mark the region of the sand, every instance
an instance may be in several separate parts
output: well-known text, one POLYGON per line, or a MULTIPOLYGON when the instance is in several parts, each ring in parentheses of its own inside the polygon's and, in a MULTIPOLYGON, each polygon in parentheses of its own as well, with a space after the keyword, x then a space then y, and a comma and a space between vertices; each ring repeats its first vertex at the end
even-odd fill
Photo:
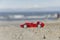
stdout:
POLYGON ((19 24, 20 25, 22 23, 24 23, 24 21, 0 21, 0 40, 60 40, 60 21, 55 21, 45 22, 45 27, 43 28, 38 28, 40 29, 34 28, 26 28, 28 29, 20 28, 19 24))

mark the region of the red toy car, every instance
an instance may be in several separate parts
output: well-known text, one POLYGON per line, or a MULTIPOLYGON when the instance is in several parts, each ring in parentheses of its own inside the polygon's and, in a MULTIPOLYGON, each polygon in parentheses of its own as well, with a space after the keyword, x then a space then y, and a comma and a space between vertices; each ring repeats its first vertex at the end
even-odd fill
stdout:
POLYGON ((37 23, 33 23, 27 22, 23 24, 20 25, 21 28, 34 28, 38 27, 39 28, 43 28, 45 24, 43 22, 37 21, 37 23))

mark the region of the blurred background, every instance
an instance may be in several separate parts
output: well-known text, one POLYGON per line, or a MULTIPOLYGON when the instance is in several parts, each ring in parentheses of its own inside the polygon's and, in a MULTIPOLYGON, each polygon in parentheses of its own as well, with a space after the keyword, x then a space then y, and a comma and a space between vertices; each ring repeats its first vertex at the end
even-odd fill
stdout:
POLYGON ((3 21, 12 21, 16 20, 14 21, 21 20, 56 20, 60 18, 60 3, 59 5, 60 1, 60 0, 0 0, 0 20, 3 21))

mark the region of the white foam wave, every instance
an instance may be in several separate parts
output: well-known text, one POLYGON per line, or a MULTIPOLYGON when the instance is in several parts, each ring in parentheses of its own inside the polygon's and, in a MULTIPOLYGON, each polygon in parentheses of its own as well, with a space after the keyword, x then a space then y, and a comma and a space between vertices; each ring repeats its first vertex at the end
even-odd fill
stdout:
POLYGON ((51 18, 57 18, 57 14, 51 15, 50 14, 46 17, 51 18))
POLYGON ((28 16, 25 18, 45 18, 45 16, 28 16))
POLYGON ((24 15, 11 15, 8 17, 17 19, 20 18, 24 18, 24 15))

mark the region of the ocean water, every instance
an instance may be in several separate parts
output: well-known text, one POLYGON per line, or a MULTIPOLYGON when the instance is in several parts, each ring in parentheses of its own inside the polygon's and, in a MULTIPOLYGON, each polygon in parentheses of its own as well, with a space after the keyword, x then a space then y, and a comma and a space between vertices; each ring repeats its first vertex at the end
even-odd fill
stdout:
POLYGON ((0 20, 4 21, 8 21, 21 20, 44 20, 48 19, 49 20, 53 20, 57 19, 57 14, 60 12, 0 12, 0 20))

